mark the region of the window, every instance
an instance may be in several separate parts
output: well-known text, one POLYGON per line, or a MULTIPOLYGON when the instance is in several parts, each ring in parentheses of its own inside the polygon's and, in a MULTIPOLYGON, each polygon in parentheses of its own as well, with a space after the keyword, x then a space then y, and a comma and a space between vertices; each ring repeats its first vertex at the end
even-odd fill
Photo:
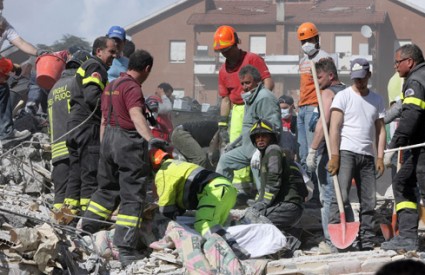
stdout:
POLYGON ((170 62, 175 63, 184 63, 186 58, 186 42, 184 41, 171 41, 170 44, 170 62))
POLYGON ((183 98, 185 95, 184 89, 176 88, 174 88, 173 91, 172 95, 176 98, 183 98))
POLYGON ((350 68, 350 61, 352 53, 352 36, 350 35, 336 35, 335 38, 335 51, 338 56, 338 69, 343 70, 349 70, 350 68))
POLYGON ((251 52, 264 56, 266 55, 266 36, 250 36, 250 52, 251 52))

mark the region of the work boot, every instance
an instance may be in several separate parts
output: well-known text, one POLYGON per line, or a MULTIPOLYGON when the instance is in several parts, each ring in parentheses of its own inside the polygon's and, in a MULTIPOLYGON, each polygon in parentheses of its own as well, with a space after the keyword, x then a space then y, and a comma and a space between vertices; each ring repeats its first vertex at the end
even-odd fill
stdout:
POLYGON ((417 238, 411 238, 403 237, 399 235, 400 236, 395 236, 394 238, 389 241, 382 243, 381 248, 381 249, 386 250, 404 250, 408 251, 417 250, 418 248, 418 242, 417 238))
POLYGON ((144 259, 146 256, 144 253, 138 250, 130 248, 120 248, 118 249, 119 253, 119 261, 120 261, 123 268, 124 268, 136 261, 144 259))
POLYGON ((3 139, 3 141, 12 140, 22 140, 30 136, 31 134, 31 132, 27 130, 19 131, 15 129, 8 135, 8 136, 3 139))

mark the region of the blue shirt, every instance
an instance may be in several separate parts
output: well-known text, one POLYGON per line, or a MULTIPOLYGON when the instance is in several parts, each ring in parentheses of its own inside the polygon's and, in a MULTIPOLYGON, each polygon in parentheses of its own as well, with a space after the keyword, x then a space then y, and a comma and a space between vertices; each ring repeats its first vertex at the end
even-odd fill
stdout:
POLYGON ((128 67, 129 61, 128 57, 122 56, 121 57, 112 59, 114 60, 111 66, 108 71, 108 81, 110 82, 115 79, 118 78, 121 72, 126 72, 128 67))

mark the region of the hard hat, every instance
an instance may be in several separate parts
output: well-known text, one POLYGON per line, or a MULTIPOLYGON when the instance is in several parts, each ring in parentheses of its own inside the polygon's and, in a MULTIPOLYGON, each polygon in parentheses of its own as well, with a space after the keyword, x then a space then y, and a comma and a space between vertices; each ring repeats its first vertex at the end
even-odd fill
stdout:
POLYGON ((82 50, 77 50, 67 62, 66 65, 66 69, 73 68, 71 67, 77 68, 81 66, 82 64, 83 63, 91 57, 90 53, 88 51, 82 50))
POLYGON ((269 121, 261 119, 256 122, 255 122, 250 131, 250 137, 251 141, 254 146, 256 145, 255 140, 255 135, 258 134, 262 133, 271 134, 274 139, 275 143, 277 140, 277 134, 275 130, 274 131, 273 126, 269 121))
POLYGON ((145 103, 148 108, 151 112, 158 112, 159 104, 161 101, 161 100, 158 96, 154 95, 153 96, 149 96, 146 100, 145 103))
POLYGON ((314 24, 310 22, 306 22, 302 24, 298 27, 297 33, 298 38, 300 41, 305 40, 316 36, 319 34, 318 30, 314 24))
POLYGON ((165 159, 172 158, 172 156, 168 153, 160 149, 156 148, 152 149, 151 149, 149 153, 151 161, 152 167, 154 171, 158 171, 162 163, 165 159))
POLYGON ((226 25, 224 25, 219 27, 216 31, 214 35, 214 39, 213 46, 214 50, 217 51, 227 48, 239 43, 239 39, 236 32, 234 28, 226 25))

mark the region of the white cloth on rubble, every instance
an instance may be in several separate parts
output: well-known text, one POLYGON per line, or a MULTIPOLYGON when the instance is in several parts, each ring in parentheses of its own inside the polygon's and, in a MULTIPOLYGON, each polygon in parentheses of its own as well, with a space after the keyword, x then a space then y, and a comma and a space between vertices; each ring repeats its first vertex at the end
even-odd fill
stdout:
POLYGON ((232 235, 240 246, 245 249, 251 254, 251 258, 256 258, 275 253, 285 247, 287 241, 286 238, 278 228, 272 224, 250 224, 246 225, 238 225, 229 227, 225 230, 232 235))

